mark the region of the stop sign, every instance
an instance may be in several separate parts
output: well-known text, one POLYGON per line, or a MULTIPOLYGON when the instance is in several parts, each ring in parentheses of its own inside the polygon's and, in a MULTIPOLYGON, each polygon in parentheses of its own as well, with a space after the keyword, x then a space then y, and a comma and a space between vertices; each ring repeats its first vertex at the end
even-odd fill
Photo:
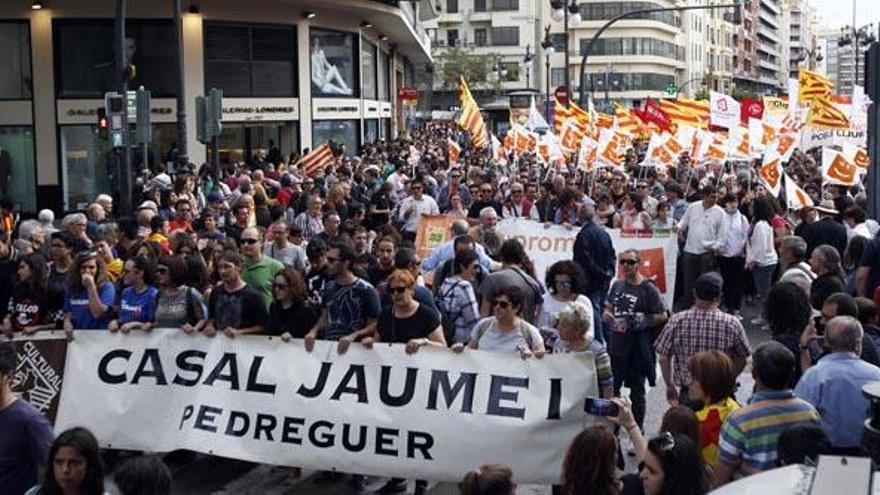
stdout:
POLYGON ((561 85, 556 88, 555 93, 555 97, 561 104, 566 105, 568 104, 568 97, 567 86, 561 85))

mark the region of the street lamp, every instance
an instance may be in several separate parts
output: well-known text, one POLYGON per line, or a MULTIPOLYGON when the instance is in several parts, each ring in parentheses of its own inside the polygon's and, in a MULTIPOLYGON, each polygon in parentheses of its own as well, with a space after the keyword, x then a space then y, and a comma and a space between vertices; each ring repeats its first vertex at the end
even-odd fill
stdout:
POLYGON ((526 51, 524 58, 524 64, 526 72, 526 88, 530 89, 530 71, 531 63, 534 57, 530 50, 530 45, 527 44, 526 51))
POLYGON ((813 62, 821 62, 824 58, 820 47, 811 50, 807 48, 801 47, 799 48, 800 54, 796 60, 799 64, 804 62, 808 62, 808 66, 809 70, 813 70, 814 66, 813 62))
POLYGON ((541 43, 541 46, 545 54, 545 66, 546 90, 545 94, 546 116, 548 122, 551 122, 551 117, 550 92, 551 79, 550 62, 550 58, 555 52, 555 51, 550 34, 551 25, 547 25, 545 28, 545 32, 544 37, 541 43))
POLYGON ((565 35, 564 52, 565 78, 564 77, 567 97, 566 107, 568 107, 571 96, 569 64, 569 26, 579 24, 582 20, 580 12, 580 6, 576 0, 571 0, 566 7, 566 0, 550 0, 551 10, 551 18, 556 21, 564 21, 563 30, 565 35))

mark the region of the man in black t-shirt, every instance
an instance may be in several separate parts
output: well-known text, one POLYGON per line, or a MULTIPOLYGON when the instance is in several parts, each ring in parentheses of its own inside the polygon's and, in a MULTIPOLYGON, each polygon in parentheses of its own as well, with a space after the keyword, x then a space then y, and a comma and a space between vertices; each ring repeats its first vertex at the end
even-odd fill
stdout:
POLYGON ((209 311, 210 317, 207 321, 204 328, 204 334, 208 336, 214 336, 217 331, 221 331, 230 338, 243 334, 261 333, 267 317, 266 307, 260 294, 254 289, 246 284, 241 277, 242 261, 238 253, 230 250, 225 252, 218 262, 217 267, 221 281, 211 292, 209 303, 209 311))

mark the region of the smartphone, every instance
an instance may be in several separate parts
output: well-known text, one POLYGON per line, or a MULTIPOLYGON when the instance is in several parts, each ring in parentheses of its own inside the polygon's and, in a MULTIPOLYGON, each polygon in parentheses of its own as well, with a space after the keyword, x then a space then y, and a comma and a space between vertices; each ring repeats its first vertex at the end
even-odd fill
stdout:
POLYGON ((586 398, 584 404, 584 411, 589 414, 597 416, 616 417, 619 413, 619 406, 611 400, 599 398, 586 398))

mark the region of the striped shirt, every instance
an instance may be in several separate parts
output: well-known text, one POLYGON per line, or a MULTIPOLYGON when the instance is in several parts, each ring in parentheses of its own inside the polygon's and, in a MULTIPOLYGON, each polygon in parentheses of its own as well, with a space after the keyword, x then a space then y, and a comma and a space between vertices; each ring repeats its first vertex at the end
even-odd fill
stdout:
POLYGON ((812 405, 807 402, 795 397, 792 390, 754 392, 750 404, 730 414, 723 424, 719 444, 719 459, 726 464, 737 467, 736 477, 744 477, 758 472, 776 468, 777 452, 777 440, 780 433, 790 426, 801 423, 810 423, 819 425, 819 415, 812 405))
MULTIPOLYGON (((610 357, 606 350, 605 345, 588 336, 588 341, 585 350, 594 353, 596 375, 599 393, 604 389, 612 389, 614 385, 614 380, 610 357)), ((568 353, 573 352, 566 342, 560 339, 553 349, 553 353, 568 353)))

